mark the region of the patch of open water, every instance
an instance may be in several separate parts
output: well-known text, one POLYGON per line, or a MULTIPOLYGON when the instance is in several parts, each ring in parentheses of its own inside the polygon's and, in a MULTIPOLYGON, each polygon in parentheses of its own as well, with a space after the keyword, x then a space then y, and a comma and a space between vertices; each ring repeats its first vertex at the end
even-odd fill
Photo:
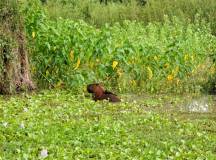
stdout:
POLYGON ((208 96, 201 96, 203 97, 195 98, 194 98, 189 101, 183 103, 183 105, 181 105, 180 110, 180 111, 196 113, 211 113, 215 112, 216 114, 216 97, 208 96))

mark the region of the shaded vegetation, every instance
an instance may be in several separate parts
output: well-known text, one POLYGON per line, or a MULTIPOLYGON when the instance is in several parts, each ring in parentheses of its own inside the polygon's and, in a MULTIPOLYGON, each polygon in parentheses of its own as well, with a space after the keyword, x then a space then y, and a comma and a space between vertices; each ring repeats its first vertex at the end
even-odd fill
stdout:
POLYGON ((31 80, 28 61, 25 37, 23 22, 23 19, 19 11, 19 3, 15 0, 11 1, 5 0, 0 1, 0 24, 1 22, 0 31, 0 93, 7 94, 15 93, 17 91, 29 89, 30 90, 34 88, 34 86, 31 80))

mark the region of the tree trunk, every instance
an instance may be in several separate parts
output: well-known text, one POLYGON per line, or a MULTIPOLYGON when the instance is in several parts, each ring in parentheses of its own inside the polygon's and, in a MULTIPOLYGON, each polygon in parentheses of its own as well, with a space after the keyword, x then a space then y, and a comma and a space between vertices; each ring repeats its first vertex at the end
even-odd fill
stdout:
POLYGON ((17 0, 3 0, 0 3, 0 21, 2 25, 0 27, 0 66, 0 93, 5 94, 10 94, 24 90, 31 90, 35 89, 35 85, 33 83, 31 79, 30 72, 28 57, 26 46, 25 36, 24 32, 23 21, 18 10, 18 4, 17 0))

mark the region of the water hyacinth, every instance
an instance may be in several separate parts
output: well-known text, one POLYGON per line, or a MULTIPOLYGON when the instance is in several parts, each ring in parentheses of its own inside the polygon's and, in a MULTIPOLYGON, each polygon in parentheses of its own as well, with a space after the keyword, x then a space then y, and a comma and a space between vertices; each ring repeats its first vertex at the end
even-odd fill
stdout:
MULTIPOLYGON (((216 102, 207 97, 196 98, 192 100, 194 97, 186 95, 164 94, 159 95, 143 93, 122 95, 122 102, 116 104, 104 102, 95 102, 81 95, 74 95, 74 93, 63 90, 49 90, 38 93, 29 95, 32 100, 28 102, 30 113, 16 113, 23 110, 23 97, 19 96, 9 99, 0 99, 0 110, 8 110, 3 114, 5 115, 1 121, 0 130, 0 142, 3 148, 0 153, 0 159, 12 160, 16 157, 23 159, 61 159, 108 159, 116 159, 117 156, 123 159, 131 159, 135 158, 140 159, 144 157, 148 157, 148 159, 165 159, 171 155, 176 159, 187 159, 189 154, 195 158, 199 155, 203 155, 210 159, 215 157, 215 138, 213 117, 215 113, 214 108, 216 102), (181 157, 175 156, 178 148, 182 149, 181 157), (157 150, 163 151, 163 156, 158 158, 157 150), (161 143, 157 146, 158 137, 162 137, 161 143), (8 128, 3 127, 3 121, 8 123, 8 128), (195 145, 196 149, 191 152, 191 145, 195 145), (25 129, 20 129, 20 123, 25 125, 25 129), (119 149, 130 152, 115 152, 119 149), (169 150, 174 147, 173 152, 169 150), (148 152, 150 147, 151 153, 148 152), (134 151, 140 151, 135 153, 134 151)), ((133 87, 129 82, 126 86, 133 87)))
POLYGON ((20 124, 20 128, 23 129, 25 128, 25 126, 23 122, 20 124))
POLYGON ((3 122, 2 125, 5 127, 7 127, 8 123, 7 122, 3 122))
POLYGON ((42 149, 40 153, 40 157, 43 158, 44 158, 48 157, 48 150, 46 149, 42 149))
POLYGON ((24 112, 28 112, 28 108, 25 107, 23 110, 24 112))

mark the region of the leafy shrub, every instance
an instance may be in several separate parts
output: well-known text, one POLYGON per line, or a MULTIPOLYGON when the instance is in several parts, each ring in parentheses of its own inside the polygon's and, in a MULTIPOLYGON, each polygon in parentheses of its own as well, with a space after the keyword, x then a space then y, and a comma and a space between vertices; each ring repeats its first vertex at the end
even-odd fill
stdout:
POLYGON ((117 23, 112 26, 106 25, 98 29, 82 21, 75 22, 71 20, 59 18, 54 21, 47 19, 40 9, 31 9, 35 12, 30 12, 30 16, 26 17, 26 25, 30 40, 34 46, 32 56, 33 69, 36 77, 38 78, 40 84, 47 86, 51 84, 56 87, 63 85, 73 88, 76 87, 80 88, 80 86, 93 81, 101 81, 110 84, 115 84, 122 90, 130 90, 134 88, 141 88, 146 91, 176 91, 180 92, 187 91, 198 91, 201 83, 207 80, 202 77, 206 76, 209 65, 207 61, 207 56, 215 51, 214 43, 216 39, 211 34, 210 26, 204 21, 198 21, 194 24, 185 25, 182 21, 174 17, 171 21, 168 19, 163 23, 150 23, 146 26, 141 23, 133 21, 126 21, 121 25, 117 23))

